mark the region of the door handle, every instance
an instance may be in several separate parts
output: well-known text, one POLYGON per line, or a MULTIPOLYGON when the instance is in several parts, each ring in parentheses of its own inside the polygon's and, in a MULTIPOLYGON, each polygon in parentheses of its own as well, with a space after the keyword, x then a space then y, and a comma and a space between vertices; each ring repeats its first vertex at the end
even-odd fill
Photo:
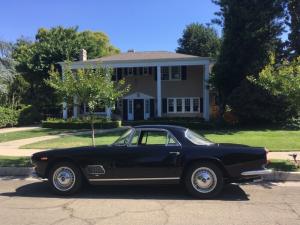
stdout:
POLYGON ((180 154, 180 152, 169 152, 169 154, 181 155, 180 154))

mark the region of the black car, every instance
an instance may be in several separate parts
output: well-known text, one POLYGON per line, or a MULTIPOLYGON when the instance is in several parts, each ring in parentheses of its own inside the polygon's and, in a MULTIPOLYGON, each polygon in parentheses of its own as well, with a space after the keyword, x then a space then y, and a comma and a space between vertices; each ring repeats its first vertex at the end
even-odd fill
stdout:
POLYGON ((79 190, 84 181, 97 185, 106 184, 159 183, 183 183, 189 192, 194 196, 200 198, 207 198, 215 196, 221 191, 225 183, 252 181, 259 179, 261 175, 272 172, 263 168, 267 163, 267 150, 263 148, 232 144, 219 144, 213 143, 194 132, 184 127, 163 125, 134 126, 128 130, 112 145, 95 147, 82 147, 45 151, 33 154, 32 159, 37 175, 43 178, 48 178, 51 187, 56 193, 65 195, 72 194, 79 190))

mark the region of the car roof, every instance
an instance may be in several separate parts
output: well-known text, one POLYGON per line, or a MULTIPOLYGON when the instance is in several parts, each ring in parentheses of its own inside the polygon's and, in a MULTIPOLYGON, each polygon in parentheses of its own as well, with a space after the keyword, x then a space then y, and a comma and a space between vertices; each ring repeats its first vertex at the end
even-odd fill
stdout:
POLYGON ((148 129, 146 128, 152 129, 156 129, 154 128, 158 129, 160 128, 161 129, 171 130, 180 131, 184 131, 188 129, 189 128, 181 127, 183 126, 167 125, 162 125, 159 124, 155 125, 140 125, 132 127, 134 128, 142 128, 146 129, 144 128, 148 129))

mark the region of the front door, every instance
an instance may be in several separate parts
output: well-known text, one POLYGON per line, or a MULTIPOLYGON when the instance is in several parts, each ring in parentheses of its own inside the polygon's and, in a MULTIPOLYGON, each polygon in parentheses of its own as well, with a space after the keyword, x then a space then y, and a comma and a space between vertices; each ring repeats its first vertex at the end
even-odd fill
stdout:
POLYGON ((144 120, 144 99, 134 99, 134 120, 144 120))

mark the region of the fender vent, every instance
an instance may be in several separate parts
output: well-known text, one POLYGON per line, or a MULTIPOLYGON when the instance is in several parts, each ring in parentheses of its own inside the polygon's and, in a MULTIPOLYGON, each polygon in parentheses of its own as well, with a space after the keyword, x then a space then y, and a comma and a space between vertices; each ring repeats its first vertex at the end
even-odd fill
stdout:
POLYGON ((87 173, 91 175, 100 175, 105 174, 105 170, 103 166, 101 165, 88 165, 87 168, 87 173))

